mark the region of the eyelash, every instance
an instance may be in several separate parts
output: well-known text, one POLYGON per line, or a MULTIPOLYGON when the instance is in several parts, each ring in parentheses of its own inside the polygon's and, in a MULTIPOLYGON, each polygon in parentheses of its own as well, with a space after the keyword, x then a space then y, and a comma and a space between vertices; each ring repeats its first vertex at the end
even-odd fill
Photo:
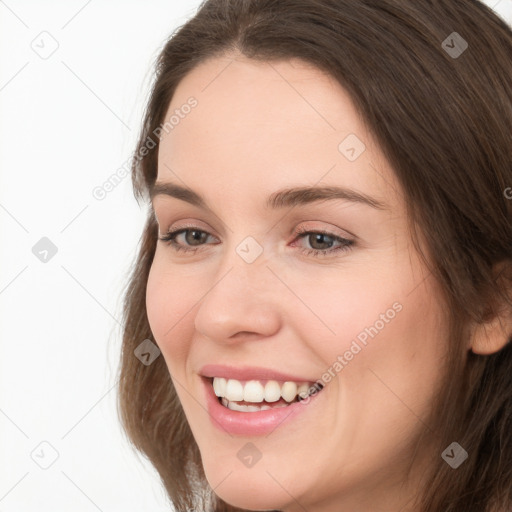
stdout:
MULTIPOLYGON (((301 252, 307 256, 322 257, 331 255, 340 251, 344 252, 350 250, 351 246, 353 245, 354 241, 343 238, 323 230, 317 230, 315 231, 304 228, 300 228, 295 232, 296 239, 310 235, 318 234, 325 235, 342 244, 340 247, 333 249, 302 249, 301 252)), ((206 233, 211 236, 209 232, 193 227, 189 227, 185 228, 179 228, 168 233, 158 239, 164 242, 175 251, 178 252, 182 251, 188 253, 194 253, 201 247, 198 247, 191 249, 176 243, 175 239, 179 234, 188 232, 189 231, 197 231, 201 233, 206 233)))

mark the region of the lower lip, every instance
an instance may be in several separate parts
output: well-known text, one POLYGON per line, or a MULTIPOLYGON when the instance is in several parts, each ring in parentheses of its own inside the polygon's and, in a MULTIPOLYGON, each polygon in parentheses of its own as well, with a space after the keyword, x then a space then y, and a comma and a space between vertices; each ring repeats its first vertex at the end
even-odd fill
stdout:
POLYGON ((244 412, 231 410, 221 404, 218 397, 215 394, 211 383, 211 379, 202 378, 205 389, 208 410, 212 423, 220 430, 227 434, 246 436, 252 436, 269 434, 277 428, 282 426, 291 421, 300 414, 307 410, 317 409, 314 405, 318 400, 319 393, 312 395, 307 402, 294 402, 285 407, 275 408, 253 412, 244 412))

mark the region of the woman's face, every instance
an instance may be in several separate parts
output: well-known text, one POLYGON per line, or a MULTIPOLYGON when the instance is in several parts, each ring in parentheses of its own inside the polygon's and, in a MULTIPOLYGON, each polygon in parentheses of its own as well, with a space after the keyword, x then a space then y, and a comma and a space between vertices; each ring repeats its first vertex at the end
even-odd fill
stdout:
MULTIPOLYGON (((417 483, 404 485, 405 474, 413 461, 418 434, 426 428, 432 400, 438 391, 447 344, 447 329, 440 291, 413 248, 401 189, 387 161, 359 118, 346 91, 324 73, 299 61, 262 63, 239 57, 210 59, 184 77, 174 95, 164 121, 174 116, 161 140, 158 157, 158 187, 152 199, 161 237, 174 230, 189 229, 174 236, 174 245, 159 240, 147 285, 147 308, 151 329, 168 367, 188 421, 200 451, 206 476, 215 493, 232 505, 253 510, 270 509, 322 511, 333 510, 398 510, 417 488, 417 483), (325 387, 302 402, 293 397, 317 381, 325 387), (290 189, 307 189, 301 193, 283 192, 290 189), (185 194, 177 186, 194 191, 185 194)), ((423 460, 420 451, 413 462, 423 460)))

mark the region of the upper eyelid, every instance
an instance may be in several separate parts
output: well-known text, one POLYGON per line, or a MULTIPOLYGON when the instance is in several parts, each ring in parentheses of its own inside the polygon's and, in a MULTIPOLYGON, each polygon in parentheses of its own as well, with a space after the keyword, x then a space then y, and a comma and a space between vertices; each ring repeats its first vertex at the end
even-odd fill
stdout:
MULTIPOLYGON (((325 228, 328 230, 341 231, 346 234, 341 234, 331 233, 335 236, 338 236, 342 238, 352 237, 354 240, 358 238, 355 234, 344 228, 334 227, 330 228, 325 228)), ((160 225, 158 219, 157 210, 160 210, 160 208, 155 208, 154 203, 154 198, 153 199, 150 204, 151 211, 156 222, 159 227, 160 225)), ((321 222, 331 224, 325 220, 319 220, 297 219, 295 222, 296 225, 301 224, 305 222, 321 222)), ((226 230, 232 232, 228 225, 221 219, 215 215, 215 219, 219 222, 221 226, 221 230, 226 230)), ((167 209, 168 208, 161 206, 162 210, 161 214, 162 218, 165 218, 167 209)), ((206 228, 204 229, 199 226, 197 226, 200 230, 206 231, 214 236, 210 231, 210 228, 206 228)), ((202 221, 193 221, 199 224, 202 221)), ((272 229, 277 224, 273 224, 272 229)), ((159 195, 155 196, 155 197, 159 197, 159 195)), ((196 227, 195 225, 191 227, 196 227)), ((311 229, 313 230, 317 228, 311 229)))
MULTIPOLYGON (((293 232, 294 239, 302 238, 310 234, 323 234, 338 240, 342 240, 346 241, 355 242, 357 237, 348 237, 334 233, 330 229, 314 228, 302 228, 293 232)), ((209 236, 218 239, 218 237, 209 231, 198 227, 199 226, 181 226, 176 228, 170 229, 163 233, 158 233, 158 238, 164 238, 170 235, 178 236, 188 231, 195 230, 205 233, 209 236)))
POLYGON ((158 230, 160 234, 164 236, 170 233, 174 233, 181 232, 189 230, 195 230, 207 233, 207 234, 216 238, 218 238, 215 234, 211 233, 211 230, 204 228, 194 224, 194 225, 187 226, 189 225, 178 226, 174 228, 170 228, 166 230, 165 231, 164 233, 160 233, 160 229, 158 230))
MULTIPOLYGON (((332 236, 336 236, 342 238, 353 238, 354 240, 358 238, 356 235, 348 230, 334 226, 326 228, 314 227, 308 228, 308 231, 318 232, 319 231, 328 231, 332 236), (337 234, 340 230, 342 233, 337 234)), ((193 229, 195 228, 199 230, 204 231, 213 236, 218 237, 212 233, 210 228, 204 228, 199 225, 201 221, 196 220, 190 221, 190 225, 180 226, 171 230, 173 231, 184 229, 193 229)), ((302 219, 295 222, 296 225, 313 222, 323 222, 329 224, 329 222, 318 220, 312 220, 302 219)), ((158 229, 160 234, 160 224, 156 211, 152 208, 153 216, 157 224, 158 229)), ((171 229, 169 228, 163 234, 167 234, 171 229)))
MULTIPOLYGON (((155 198, 161 197, 158 195, 150 201, 149 206, 152 213, 153 217, 157 223, 158 226, 161 226, 158 220, 159 214, 156 212, 162 210, 160 214, 162 218, 165 218, 167 210, 167 207, 163 206, 157 207, 155 209, 155 198)), ((216 215, 212 211, 212 213, 216 220, 221 225, 223 229, 226 229, 231 231, 221 218, 216 215)), ((194 221, 199 223, 201 221, 194 221)))
MULTIPOLYGON (((209 229, 205 228, 195 225, 185 225, 172 228, 170 228, 163 233, 159 233, 164 235, 188 230, 195 230, 199 231, 204 232, 212 236, 217 237, 209 229)), ((333 229, 325 228, 313 228, 315 227, 305 228, 303 227, 298 230, 296 229, 293 234, 319 233, 329 234, 333 236, 338 236, 344 238, 344 236, 336 234, 333 229)), ((350 236, 354 236, 353 235, 347 232, 350 236)), ((160 232, 160 228, 158 231, 160 232)))

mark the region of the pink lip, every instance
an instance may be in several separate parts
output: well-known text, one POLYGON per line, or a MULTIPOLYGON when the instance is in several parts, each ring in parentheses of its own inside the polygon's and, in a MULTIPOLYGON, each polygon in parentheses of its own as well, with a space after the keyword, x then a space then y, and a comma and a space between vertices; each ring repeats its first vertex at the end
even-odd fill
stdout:
POLYGON ((273 380, 285 382, 285 381, 304 382, 315 382, 317 379, 304 378, 306 377, 287 374, 274 370, 266 368, 254 367, 235 367, 223 365, 210 364, 202 367, 199 373, 204 377, 222 377, 230 380, 230 378, 242 381, 255 380, 273 380))
MULTIPOLYGON (((291 421, 300 414, 306 411, 311 411, 314 415, 314 411, 318 406, 318 393, 311 395, 308 400, 299 402, 294 402, 285 407, 277 408, 254 412, 247 412, 233 411, 222 405, 214 392, 210 378, 203 377, 202 380, 204 386, 205 398, 212 424, 218 429, 224 433, 233 435, 248 436, 268 435, 278 428, 283 428, 285 424, 291 421)), ((286 380, 296 380, 287 378, 286 380)))

